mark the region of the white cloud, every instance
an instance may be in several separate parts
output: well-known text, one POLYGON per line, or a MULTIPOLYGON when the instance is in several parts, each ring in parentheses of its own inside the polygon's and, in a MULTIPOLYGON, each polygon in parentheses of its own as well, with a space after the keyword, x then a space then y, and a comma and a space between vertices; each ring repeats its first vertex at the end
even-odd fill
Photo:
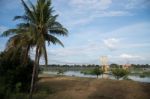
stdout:
POLYGON ((136 59, 143 59, 143 57, 141 56, 128 54, 124 53, 125 54, 122 54, 118 57, 129 60, 136 59))
POLYGON ((127 47, 128 48, 137 48, 150 47, 150 43, 145 42, 143 43, 139 43, 127 44, 125 45, 124 43, 124 47, 121 48, 123 48, 127 47))
MULTIPOLYGON (((5 47, 5 44, 8 38, 6 38, 0 37, 0 51, 3 51, 5 47)), ((7 28, 7 27, 0 25, 0 35, 9 28, 7 28)))
POLYGON ((95 43, 96 44, 92 43, 90 43, 84 46, 80 46, 72 47, 62 48, 51 50, 49 50, 49 53, 53 54, 53 55, 62 57, 71 56, 76 56, 80 55, 78 56, 86 55, 90 55, 94 53, 96 51, 101 50, 102 47, 99 45, 95 43))
MULTIPOLYGON (((97 64, 98 62, 99 56, 99 52, 101 51, 103 47, 98 43, 92 42, 94 41, 88 41, 86 45, 82 45, 73 47, 72 45, 72 47, 58 48, 50 49, 52 48, 48 47, 47 46, 48 56, 51 56, 47 59, 49 59, 49 63, 52 64, 54 63, 59 64, 89 64, 95 62, 97 59, 97 64)), ((43 62, 45 61, 41 61, 41 64, 45 63, 43 62)))
POLYGON ((110 4, 111 6, 112 0, 71 0, 70 3, 72 6, 77 7, 81 10, 90 10, 88 9, 96 10, 96 9, 100 10, 104 10, 108 8, 109 8, 110 4))
POLYGON ((7 27, 0 25, 0 34, 8 29, 7 27))
POLYGON ((90 11, 82 11, 84 12, 80 11, 81 12, 77 11, 72 11, 72 14, 69 13, 71 12, 66 13, 65 12, 63 16, 66 18, 68 17, 67 21, 65 21, 65 23, 68 27, 72 29, 73 28, 75 28, 79 26, 83 26, 91 23, 92 22, 96 22, 100 19, 98 18, 107 17, 112 17, 127 16, 132 16, 132 14, 130 12, 126 11, 116 10, 118 11, 113 10, 115 11, 103 11, 94 10, 90 11))
POLYGON ((117 11, 104 11, 100 13, 98 17, 107 17, 120 16, 126 16, 133 15, 127 11, 123 11, 119 10, 117 11))
POLYGON ((148 38, 150 31, 149 33, 150 23, 148 22, 141 22, 139 23, 132 24, 118 28, 115 30, 110 31, 112 32, 106 33, 105 37, 106 36, 107 37, 112 37, 112 36, 116 38, 120 37, 127 38, 131 38, 136 37, 137 38, 138 37, 142 39, 141 37, 144 36, 148 35, 147 36, 148 38))
POLYGON ((109 50, 113 50, 117 49, 119 43, 119 39, 114 38, 111 38, 107 39, 103 40, 103 41, 107 48, 111 49, 109 50))
MULTIPOLYGON (((132 14, 126 10, 123 10, 111 8, 113 3, 118 4, 114 2, 111 1, 113 0, 70 0, 70 2, 68 3, 66 3, 65 0, 62 2, 65 2, 65 3, 68 8, 66 9, 62 8, 63 10, 64 11, 58 11, 60 15, 64 17, 63 20, 66 19, 64 23, 67 24, 68 27, 73 28, 77 27, 78 26, 86 25, 92 22, 95 22, 99 19, 97 18, 106 17, 125 16, 128 16, 132 14), (69 12, 68 10, 69 8, 69 12), (61 13, 62 12, 64 13, 61 13)), ((58 10, 62 9, 61 8, 59 9, 58 10)), ((58 0, 57 2, 59 2, 58 0)), ((58 6, 60 7, 60 5, 58 6)))
POLYGON ((126 63, 133 64, 142 64, 149 63, 149 56, 146 56, 134 54, 123 53, 121 54, 118 53, 115 55, 110 54, 112 55, 108 55, 109 59, 110 60, 108 60, 111 65, 111 63, 124 64, 128 64, 126 63))
POLYGON ((128 0, 126 5, 125 6, 126 9, 130 9, 139 8, 145 8, 150 6, 150 1, 148 0, 128 0))

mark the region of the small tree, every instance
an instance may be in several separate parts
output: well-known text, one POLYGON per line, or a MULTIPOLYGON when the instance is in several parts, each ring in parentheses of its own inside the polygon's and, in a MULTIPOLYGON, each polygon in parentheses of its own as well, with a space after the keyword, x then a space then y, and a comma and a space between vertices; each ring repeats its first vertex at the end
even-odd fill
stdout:
POLYGON ((63 75, 65 71, 63 69, 59 69, 57 74, 60 74, 58 75, 62 74, 63 75))
POLYGON ((99 68, 96 68, 93 70, 93 74, 96 75, 97 75, 97 79, 99 74, 100 75, 104 73, 104 71, 103 70, 99 68))
POLYGON ((129 71, 121 68, 115 68, 117 69, 112 69, 112 73, 116 78, 118 80, 123 77, 129 74, 129 71))

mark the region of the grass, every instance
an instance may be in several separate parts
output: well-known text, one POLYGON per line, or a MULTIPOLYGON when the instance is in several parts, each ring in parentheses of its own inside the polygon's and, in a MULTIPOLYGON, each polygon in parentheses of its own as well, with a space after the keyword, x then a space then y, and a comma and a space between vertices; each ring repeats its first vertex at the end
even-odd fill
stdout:
POLYGON ((146 71, 142 73, 145 74, 143 75, 150 77, 150 71, 146 71))
POLYGON ((93 70, 83 70, 80 72, 86 75, 87 74, 91 74, 92 75, 93 74, 93 70))
MULTIPOLYGON (((123 81, 104 79, 85 78, 74 77, 70 77, 61 76, 57 77, 41 77, 38 83, 39 87, 38 86, 38 91, 34 94, 33 99, 150 99, 150 84, 135 82, 136 81, 121 80, 123 81)), ((20 97, 15 99, 26 99, 27 95, 23 94, 21 95, 25 97, 23 98, 20 97)))

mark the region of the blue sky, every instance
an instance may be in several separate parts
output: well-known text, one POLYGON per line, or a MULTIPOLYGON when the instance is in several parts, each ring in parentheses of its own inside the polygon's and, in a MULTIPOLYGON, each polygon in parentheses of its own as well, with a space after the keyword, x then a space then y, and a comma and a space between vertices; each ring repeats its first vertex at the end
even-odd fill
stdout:
MULTIPOLYGON (((52 5, 56 11, 54 14, 59 14, 58 20, 69 30, 69 37, 59 37, 64 43, 65 47, 63 49, 60 45, 54 46, 47 46, 49 62, 49 64, 100 64, 100 56, 107 56, 109 63, 114 63, 123 64, 127 63, 144 64, 150 64, 150 0, 52 0, 52 5)), ((17 15, 23 15, 24 12, 21 4, 19 0, 0 0, 0 33, 9 28, 13 28, 17 22, 12 21, 13 17, 17 15)), ((7 38, 0 38, 0 51, 4 50, 7 38)), ((31 52, 31 57, 34 53, 34 48, 31 52)), ((31 0, 31 2, 35 3, 35 0, 31 0)), ((43 64, 43 60, 41 60, 41 64, 43 64)))

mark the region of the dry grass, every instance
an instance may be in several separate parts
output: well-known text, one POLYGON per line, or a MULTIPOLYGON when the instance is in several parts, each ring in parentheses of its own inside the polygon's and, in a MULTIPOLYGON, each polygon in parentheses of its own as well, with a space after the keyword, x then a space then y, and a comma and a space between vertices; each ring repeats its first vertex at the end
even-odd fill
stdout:
POLYGON ((39 92, 38 90, 37 94, 43 94, 45 95, 43 99, 150 99, 150 84, 138 83, 139 82, 129 81, 123 81, 111 80, 101 79, 85 78, 67 77, 42 77, 39 82, 39 92))

